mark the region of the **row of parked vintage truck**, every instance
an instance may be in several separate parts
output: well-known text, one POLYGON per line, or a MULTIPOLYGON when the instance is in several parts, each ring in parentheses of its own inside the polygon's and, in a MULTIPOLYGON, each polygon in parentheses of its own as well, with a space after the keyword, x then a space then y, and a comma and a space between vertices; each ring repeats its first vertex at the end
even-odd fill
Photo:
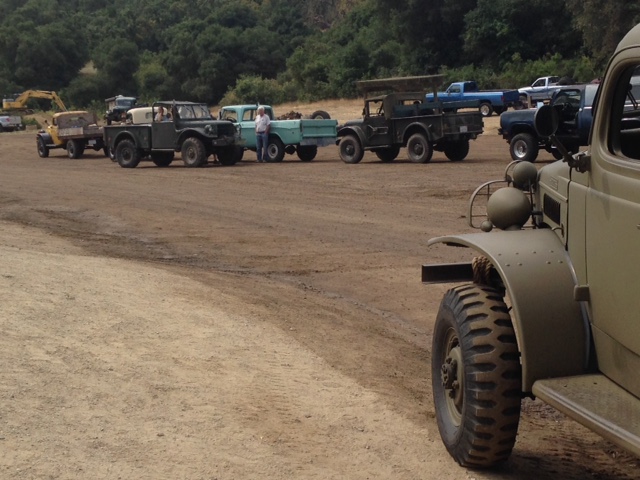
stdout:
MULTIPOLYGON (((460 108, 477 107, 477 101, 446 102, 426 99, 426 91, 442 82, 442 76, 396 78, 359 82, 359 87, 365 95, 363 117, 339 125, 324 111, 316 111, 308 118, 278 120, 272 108, 264 105, 265 111, 272 118, 266 161, 281 162, 286 154, 296 154, 301 161, 313 161, 319 147, 338 144, 341 158, 345 163, 358 163, 366 150, 373 151, 383 162, 392 162, 398 155, 401 148, 407 148, 408 159, 416 163, 428 163, 435 151, 443 151, 451 161, 462 161, 469 152, 469 142, 483 132, 482 114, 478 111, 457 112, 460 108)), ((148 106, 138 106, 132 101, 108 119, 106 126, 98 126, 96 116, 86 111, 62 112, 54 115, 52 123, 37 133, 37 152, 42 157, 48 157, 51 149, 60 148, 66 150, 70 158, 80 158, 86 149, 103 150, 105 154, 125 168, 133 168, 147 158, 160 168, 170 165, 178 151, 186 167, 204 166, 210 157, 223 165, 233 165, 242 159, 245 151, 256 151, 254 123, 258 105, 235 105, 222 107, 214 119, 207 105, 183 101, 164 101, 148 106), (162 121, 156 121, 156 114, 161 106, 168 114, 162 121)), ((108 99, 114 103, 120 97, 108 99)))

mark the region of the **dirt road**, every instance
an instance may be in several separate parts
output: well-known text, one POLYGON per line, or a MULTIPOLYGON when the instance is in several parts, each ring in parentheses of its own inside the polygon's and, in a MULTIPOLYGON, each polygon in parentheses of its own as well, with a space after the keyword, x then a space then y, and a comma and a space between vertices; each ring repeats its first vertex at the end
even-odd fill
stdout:
POLYGON ((233 167, 184 168, 180 161, 165 170, 144 162, 134 170, 122 169, 95 151, 76 161, 55 150, 47 160, 37 157, 33 131, 0 135, 0 405, 0 478, 15 479, 286 479, 629 479, 638 477, 638 461, 539 402, 526 401, 513 459, 496 472, 466 471, 450 460, 438 437, 431 397, 429 366, 432 323, 445 286, 427 287, 419 283, 422 262, 455 261, 465 252, 445 247, 426 248, 429 237, 468 230, 464 217, 468 196, 479 182, 502 176, 508 154, 506 144, 490 130, 473 144, 467 161, 452 164, 437 152, 429 165, 415 165, 401 159, 386 165, 369 155, 358 165, 343 165, 334 147, 323 148, 315 161, 306 164, 289 157, 281 164, 241 163, 233 167))

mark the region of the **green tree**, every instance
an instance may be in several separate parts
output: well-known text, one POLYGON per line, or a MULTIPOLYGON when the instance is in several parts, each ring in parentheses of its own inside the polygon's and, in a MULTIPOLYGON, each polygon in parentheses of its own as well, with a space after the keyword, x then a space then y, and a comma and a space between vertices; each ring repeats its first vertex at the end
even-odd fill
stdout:
POLYGON ((137 45, 131 41, 122 39, 104 40, 101 50, 103 54, 99 56, 95 57, 94 63, 99 73, 110 86, 115 94, 136 93, 136 85, 134 75, 139 66, 139 53, 137 45))
POLYGON ((478 66, 482 65, 499 70, 505 67, 516 54, 524 60, 534 60, 549 55, 559 54, 565 57, 573 57, 581 53, 581 42, 579 32, 573 28, 571 17, 564 3, 553 0, 532 0, 524 6, 519 0, 478 0, 477 7, 465 15, 464 50, 466 63, 472 63, 478 66))
POLYGON ((585 48, 598 66, 603 68, 621 39, 633 26, 640 22, 640 4, 635 1, 625 0, 612 2, 603 0, 567 0, 566 4, 574 19, 574 23, 581 33, 585 48))

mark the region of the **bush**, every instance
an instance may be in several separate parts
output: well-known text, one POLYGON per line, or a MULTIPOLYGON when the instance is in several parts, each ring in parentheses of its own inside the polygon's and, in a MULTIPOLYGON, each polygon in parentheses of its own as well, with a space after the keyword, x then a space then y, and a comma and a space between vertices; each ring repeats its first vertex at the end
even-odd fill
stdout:
POLYGON ((281 84, 278 80, 272 79, 267 79, 257 76, 241 76, 234 86, 226 92, 220 102, 222 105, 243 104, 269 104, 273 105, 295 100, 296 96, 290 83, 281 84))

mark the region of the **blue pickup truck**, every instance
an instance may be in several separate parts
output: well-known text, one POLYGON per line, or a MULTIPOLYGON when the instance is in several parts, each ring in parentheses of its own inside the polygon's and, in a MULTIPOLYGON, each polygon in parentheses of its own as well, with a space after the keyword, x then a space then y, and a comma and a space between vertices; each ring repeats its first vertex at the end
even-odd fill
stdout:
MULTIPOLYGON (((579 85, 559 87, 552 97, 550 105, 559 112, 560 122, 556 135, 571 153, 576 153, 580 147, 588 145, 588 139, 592 121, 592 105, 598 89, 598 84, 579 85)), ((509 144, 511 159, 516 160, 534 162, 541 148, 549 152, 556 158, 562 158, 562 154, 553 146, 549 138, 539 136, 534 127, 534 117, 537 109, 527 109, 518 111, 509 112, 501 116, 499 133, 509 144)))
MULTIPOLYGON (((483 117, 490 117, 494 112, 499 115, 506 111, 509 107, 520 108, 520 98, 517 90, 497 91, 491 91, 479 90, 476 81, 453 82, 444 92, 437 92, 437 99, 445 105, 449 102, 465 100, 476 100, 479 104, 479 110, 483 117)), ((434 101, 434 94, 430 93, 426 95, 427 101, 434 101)))

